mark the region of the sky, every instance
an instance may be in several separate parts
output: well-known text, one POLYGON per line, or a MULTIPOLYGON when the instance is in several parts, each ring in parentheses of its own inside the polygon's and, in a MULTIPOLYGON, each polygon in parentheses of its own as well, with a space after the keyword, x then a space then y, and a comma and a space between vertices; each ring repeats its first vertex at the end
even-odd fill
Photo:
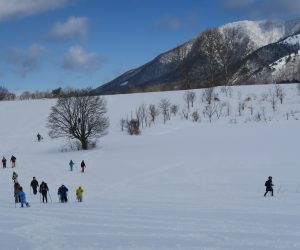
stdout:
POLYGON ((243 20, 254 20, 275 18, 288 19, 300 17, 300 0, 294 0, 131 0, 0 0, 0 85, 15 93, 20 93, 24 91, 39 91, 50 90, 60 87, 84 88, 89 87, 95 88, 115 78, 128 70, 141 66, 154 58, 161 53, 165 52, 189 40, 208 28, 216 27, 231 22, 243 20))

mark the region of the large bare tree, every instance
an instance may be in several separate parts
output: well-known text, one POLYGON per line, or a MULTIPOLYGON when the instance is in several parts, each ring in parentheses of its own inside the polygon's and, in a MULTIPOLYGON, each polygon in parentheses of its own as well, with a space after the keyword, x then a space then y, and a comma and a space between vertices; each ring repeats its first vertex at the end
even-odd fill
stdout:
POLYGON ((205 64, 206 70, 208 77, 208 87, 212 87, 215 85, 216 77, 217 74, 220 69, 220 66, 217 55, 217 49, 219 41, 220 40, 222 39, 220 32, 216 29, 210 29, 206 31, 199 37, 199 38, 197 42, 198 51, 202 54, 205 59, 205 64))
POLYGON ((65 138, 76 139, 80 141, 83 150, 87 150, 91 140, 99 138, 107 134, 109 123, 109 119, 105 115, 107 111, 105 98, 97 96, 76 96, 74 97, 60 97, 57 102, 56 105, 51 108, 51 112, 48 118, 47 126, 50 130, 48 135, 52 138, 67 137, 65 138))
POLYGON ((221 67, 222 67, 223 77, 226 86, 229 82, 229 67, 235 63, 249 54, 253 48, 253 43, 248 36, 238 31, 238 29, 231 27, 229 27, 222 30, 217 29, 214 32, 218 33, 217 38, 215 44, 216 52, 216 56, 221 67))

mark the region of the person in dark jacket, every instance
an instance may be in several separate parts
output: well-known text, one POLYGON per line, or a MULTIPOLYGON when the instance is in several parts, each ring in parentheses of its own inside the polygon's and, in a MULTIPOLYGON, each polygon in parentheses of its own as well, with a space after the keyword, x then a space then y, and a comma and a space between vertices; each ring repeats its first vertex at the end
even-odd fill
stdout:
POLYGON ((274 196, 273 193, 273 188, 274 184, 272 182, 272 176, 269 176, 267 181, 265 183, 266 191, 264 195, 265 197, 269 191, 270 193, 271 191, 271 195, 274 196))
POLYGON ((7 161, 5 157, 3 156, 2 160, 3 168, 6 168, 6 161, 7 161))
POLYGON ((27 202, 25 192, 24 194, 23 190, 21 186, 18 194, 20 198, 21 206, 22 207, 24 207, 23 204, 26 204, 26 207, 30 207, 29 203, 27 202))
POLYGON ((45 201, 47 204, 47 194, 49 190, 48 185, 47 187, 47 183, 43 182, 42 182, 40 186, 39 192, 42 194, 42 200, 43 204, 45 201))
POLYGON ((74 163, 71 159, 69 163, 70 169, 70 171, 73 171, 74 163))
POLYGON ((58 194, 60 198, 60 202, 61 202, 63 203, 68 201, 67 195, 68 189, 66 186, 62 185, 61 185, 58 190, 58 194))
POLYGON ((11 160, 10 160, 12 163, 12 168, 15 168, 16 166, 16 158, 13 154, 11 157, 11 160))
POLYGON ((43 139, 41 135, 38 133, 37 136, 38 141, 41 141, 43 139))
POLYGON ((20 191, 21 186, 20 185, 18 182, 15 182, 14 185, 14 193, 15 203, 19 203, 20 201, 19 193, 20 191))
POLYGON ((37 193, 37 189, 39 185, 39 184, 35 177, 33 177, 33 180, 31 182, 30 186, 31 186, 33 190, 33 194, 36 195, 37 193))
POLYGON ((84 160, 82 160, 81 165, 82 171, 80 172, 84 173, 84 170, 86 166, 84 160))

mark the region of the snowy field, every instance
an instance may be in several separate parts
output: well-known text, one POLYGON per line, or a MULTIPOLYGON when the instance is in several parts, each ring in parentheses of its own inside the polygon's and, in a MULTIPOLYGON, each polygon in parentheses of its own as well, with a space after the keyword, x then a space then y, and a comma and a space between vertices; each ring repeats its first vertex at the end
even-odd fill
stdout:
POLYGON ((9 160, 13 153, 17 158, 17 171, 31 208, 15 208, 13 195, 12 168, 0 169, 0 249, 7 250, 173 250, 239 250, 300 249, 300 162, 299 158, 300 126, 300 99, 296 85, 285 85, 283 105, 278 101, 274 112, 267 95, 274 86, 249 86, 233 88, 232 98, 228 97, 218 89, 218 99, 227 103, 220 120, 214 117, 212 123, 201 113, 205 105, 201 100, 201 90, 196 90, 197 96, 194 108, 199 110, 201 122, 182 119, 180 112, 164 125, 161 117, 149 128, 143 128, 141 136, 130 136, 120 130, 119 120, 134 112, 140 104, 157 104, 161 98, 165 97, 184 108, 183 91, 171 92, 107 96, 108 113, 111 123, 109 134, 100 140, 97 148, 89 151, 62 151, 65 142, 61 140, 51 140, 47 135, 46 121, 51 107, 57 101, 51 100, 0 102, 0 157, 5 156, 9 160), (39 197, 31 194, 29 186, 34 175, 39 182, 47 181, 53 203, 42 204, 39 197), (69 204, 58 203, 57 188, 64 183, 69 189, 69 204), (275 197, 263 197, 265 181, 269 175, 273 176, 275 197), (75 190, 81 184, 85 191, 82 204, 75 201, 75 190), (87 166, 85 174, 79 172, 80 160, 85 160, 87 166), (68 162, 72 159, 76 164, 75 171, 69 172, 68 162), (239 115, 238 105, 247 99, 247 105, 239 115), (37 143, 36 136, 39 131, 45 139, 37 143), (259 122, 256 116, 259 112, 265 117, 259 122), (230 116, 224 115, 230 109, 230 116))

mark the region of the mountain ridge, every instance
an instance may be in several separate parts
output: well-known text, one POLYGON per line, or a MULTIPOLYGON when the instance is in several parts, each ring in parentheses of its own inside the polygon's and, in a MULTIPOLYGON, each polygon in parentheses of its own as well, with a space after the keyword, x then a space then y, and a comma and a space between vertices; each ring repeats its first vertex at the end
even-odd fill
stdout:
MULTIPOLYGON (((136 92, 171 90, 182 89, 192 87, 199 88, 208 86, 208 81, 207 70, 205 66, 207 63, 207 58, 200 53, 197 44, 206 32, 202 32, 197 36, 177 47, 161 54, 141 66, 126 72, 109 82, 95 89, 96 94, 118 94, 136 92)), ((248 67, 249 62, 249 58, 255 58, 255 53, 259 55, 261 47, 270 46, 265 51, 271 54, 268 59, 274 59, 273 62, 266 59, 265 63, 271 64, 278 60, 278 56, 284 57, 290 54, 296 53, 296 48, 292 49, 284 49, 285 45, 271 45, 300 32, 300 18, 291 20, 265 20, 253 21, 245 20, 227 24, 214 29, 221 33, 227 32, 233 30, 238 34, 238 39, 248 39, 250 44, 248 53, 246 57, 248 61, 243 57, 239 60, 232 63, 228 69, 231 72, 229 78, 232 84, 253 84, 258 83, 258 78, 253 75, 241 76, 245 69, 251 71, 248 67)), ((212 85, 223 85, 221 65, 217 65, 219 71, 215 76, 216 82, 212 85)), ((251 68, 256 62, 259 66, 253 73, 257 72, 261 68, 268 67, 260 61, 255 62, 251 60, 251 68)), ((278 82, 286 80, 279 77, 278 82)), ((264 78, 267 79, 266 72, 264 72, 264 78)), ((239 52, 235 52, 237 58, 239 52)))

